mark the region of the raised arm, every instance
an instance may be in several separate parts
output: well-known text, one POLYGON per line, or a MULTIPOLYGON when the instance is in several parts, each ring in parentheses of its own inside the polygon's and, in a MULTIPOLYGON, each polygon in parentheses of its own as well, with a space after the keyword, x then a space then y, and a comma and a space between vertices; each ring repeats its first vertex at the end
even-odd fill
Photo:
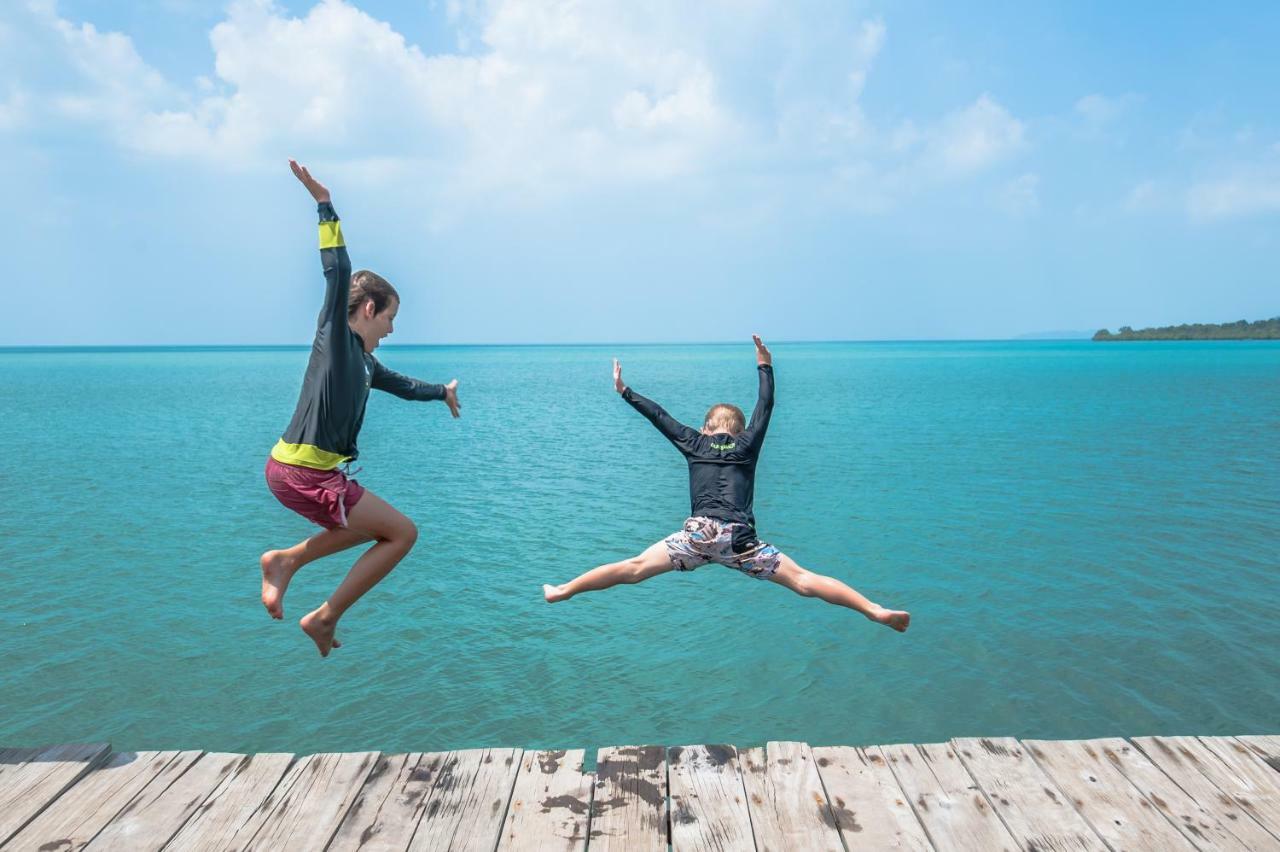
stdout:
POLYGON ((446 402, 454 418, 460 417, 460 404, 457 398, 457 379, 446 385, 429 383, 401 374, 386 367, 374 357, 374 370, 371 379, 371 387, 394 395, 406 400, 423 401, 442 400, 446 402))
POLYGON ((747 428, 754 440, 762 439, 768 427, 774 403, 774 379, 771 361, 771 354, 758 335, 752 335, 756 347, 757 365, 759 380, 758 398, 747 428))
POLYGON ((620 362, 614 359, 614 379, 615 389, 624 400, 649 420, 677 449, 686 454, 691 451, 699 435, 697 431, 681 423, 671 416, 657 403, 641 395, 637 394, 622 382, 620 362))
POLYGON ((316 201, 319 215, 319 245, 326 282, 325 298, 318 320, 318 326, 322 328, 327 326, 337 330, 332 340, 339 346, 350 339, 345 333, 347 326, 347 311, 351 274, 351 263, 345 245, 338 216, 332 205, 329 190, 312 177, 306 167, 291 159, 289 163, 293 173, 309 192, 316 201))

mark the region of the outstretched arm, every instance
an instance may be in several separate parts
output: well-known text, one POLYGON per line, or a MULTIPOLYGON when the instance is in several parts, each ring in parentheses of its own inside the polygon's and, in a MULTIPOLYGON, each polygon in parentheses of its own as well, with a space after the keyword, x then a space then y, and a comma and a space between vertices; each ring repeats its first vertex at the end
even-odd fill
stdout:
POLYGON ((774 380, 772 368, 771 354, 758 335, 753 335, 753 341, 755 345, 759 378, 758 399, 747 429, 761 439, 767 430, 774 402, 774 380))
POLYGON ((442 400, 446 402, 454 419, 460 417, 460 405, 457 395, 457 378, 444 385, 424 382, 404 375, 385 367, 375 357, 371 386, 376 389, 390 393, 406 400, 425 401, 442 400))
MULTIPOLYGON (((310 175, 307 168, 290 159, 291 170, 316 201, 319 215, 319 244, 326 283, 324 304, 318 319, 318 325, 322 327, 329 325, 341 331, 346 330, 348 297, 350 288, 351 264, 344 242, 339 219, 332 205, 329 190, 310 175)), ((337 333, 332 336, 335 342, 345 342, 349 336, 343 333, 337 333)))
POLYGON ((683 453, 689 452, 697 438, 699 433, 670 416, 659 404, 636 393, 622 382, 621 367, 617 359, 614 359, 614 380, 615 390, 634 408, 644 416, 670 441, 683 453))

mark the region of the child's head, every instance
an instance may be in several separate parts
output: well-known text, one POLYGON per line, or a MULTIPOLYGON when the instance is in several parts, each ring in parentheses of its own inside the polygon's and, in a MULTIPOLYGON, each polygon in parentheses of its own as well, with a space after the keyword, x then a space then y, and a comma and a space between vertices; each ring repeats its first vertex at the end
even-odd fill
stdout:
POLYGON ((384 337, 392 333, 394 319, 399 307, 399 296, 394 287, 379 275, 367 270, 359 270, 352 275, 348 301, 348 314, 349 324, 363 339, 366 351, 372 352, 384 337))
POLYGON ((711 407, 706 415, 701 432, 708 435, 726 433, 733 435, 737 435, 745 430, 745 416, 741 409, 731 404, 720 403, 711 407))

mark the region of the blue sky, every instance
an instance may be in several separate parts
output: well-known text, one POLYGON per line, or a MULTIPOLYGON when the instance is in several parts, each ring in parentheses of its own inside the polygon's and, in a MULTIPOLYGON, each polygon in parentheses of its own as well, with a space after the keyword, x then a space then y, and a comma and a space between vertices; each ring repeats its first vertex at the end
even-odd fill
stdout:
POLYGON ((1280 247, 1280 4, 1058 4, 671 2, 488 0, 205 3, 197 0, 9 0, 0 12, 0 182, 8 268, 0 345, 309 343, 321 292, 312 207, 285 164, 294 155, 331 187, 355 263, 391 278, 404 298, 392 343, 726 340, 758 331, 772 339, 1001 338, 1042 331, 1262 318, 1280 315, 1276 257, 1280 247))

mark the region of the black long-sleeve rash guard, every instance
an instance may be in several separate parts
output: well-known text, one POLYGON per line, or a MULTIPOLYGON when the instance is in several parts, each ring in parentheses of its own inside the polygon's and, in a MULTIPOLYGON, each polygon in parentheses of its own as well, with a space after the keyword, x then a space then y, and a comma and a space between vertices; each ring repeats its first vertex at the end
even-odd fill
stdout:
POLYGON ((706 435, 674 419, 658 404, 636 393, 628 386, 621 395, 633 407, 642 414, 682 453, 688 464, 690 480, 691 516, 701 516, 745 524, 754 530, 753 500, 756 465, 770 421, 774 400, 774 379, 771 365, 758 365, 759 383, 758 399, 747 428, 737 435, 722 433, 706 435))
POLYGON ((361 428, 370 387, 410 400, 443 400, 446 394, 444 385, 426 383, 389 370, 364 349, 362 338, 349 327, 347 310, 351 277, 351 265, 336 212, 329 202, 318 204, 320 248, 327 289, 296 410, 288 427, 270 454, 279 462, 329 471, 358 456, 357 437, 361 428))

